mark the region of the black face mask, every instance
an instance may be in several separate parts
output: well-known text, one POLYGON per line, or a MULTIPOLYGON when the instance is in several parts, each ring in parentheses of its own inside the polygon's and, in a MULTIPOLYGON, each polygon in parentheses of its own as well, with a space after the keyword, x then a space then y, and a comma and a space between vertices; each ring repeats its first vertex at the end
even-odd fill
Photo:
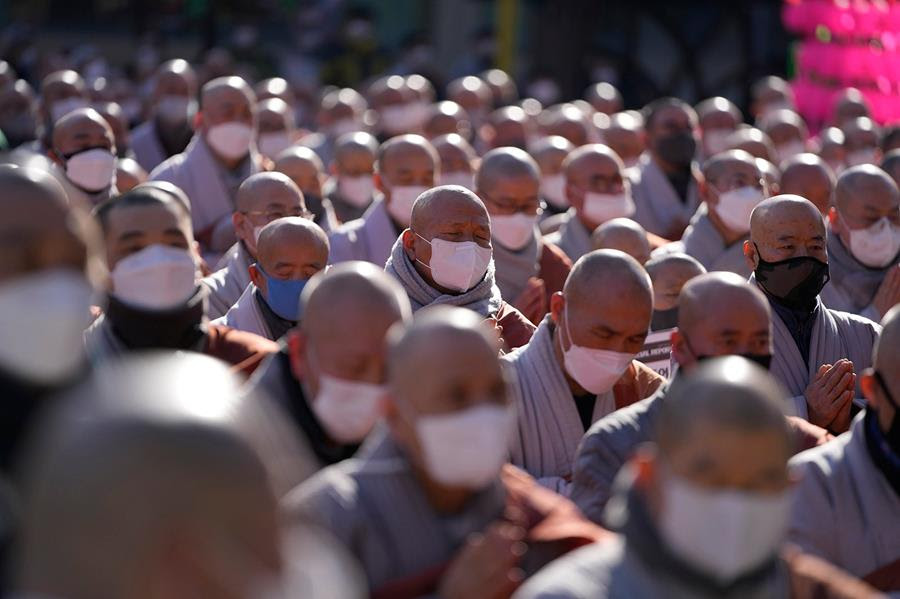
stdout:
POLYGON ((678 312, 677 306, 666 310, 654 310, 651 321, 650 328, 651 331, 656 331, 674 328, 677 326, 678 312))
POLYGON ((755 271, 756 279, 766 292, 788 308, 796 310, 812 310, 815 306, 817 297, 830 278, 828 264, 812 257, 797 257, 775 262, 768 262, 762 259, 757 248, 757 254, 759 261, 755 271))
POLYGON ((900 408, 888 388, 883 377, 878 371, 874 371, 874 377, 878 382, 885 397, 894 409, 895 413, 891 424, 888 430, 884 434, 885 439, 895 453, 900 456, 900 408))
POLYGON ((696 153, 696 140, 690 132, 679 132, 658 138, 655 145, 655 150, 663 160, 673 165, 683 167, 690 165, 694 158, 696 153))

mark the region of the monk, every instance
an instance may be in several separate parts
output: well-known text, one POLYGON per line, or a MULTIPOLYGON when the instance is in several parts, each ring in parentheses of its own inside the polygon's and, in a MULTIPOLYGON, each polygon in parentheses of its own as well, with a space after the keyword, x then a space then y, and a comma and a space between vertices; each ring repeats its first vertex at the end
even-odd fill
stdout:
POLYGON ((530 118, 520 106, 506 106, 489 113, 481 132, 481 136, 487 149, 493 149, 503 147, 516 147, 522 149, 527 147, 529 138, 533 135, 533 125, 530 118))
POLYGON ((716 154, 727 150, 728 138, 743 121, 743 115, 736 105, 725 97, 717 96, 702 101, 695 107, 701 132, 702 151, 705 158, 709 158, 716 154))
POLYGON ((481 73, 479 76, 487 85, 493 94, 493 106, 501 106, 513 104, 519 99, 519 93, 515 81, 506 71, 496 68, 491 68, 481 73))
POLYGON ((465 76, 450 81, 446 87, 446 93, 447 99, 456 102, 466 111, 470 118, 473 129, 478 130, 485 121, 493 101, 493 95, 490 88, 481 78, 474 76, 465 76))
POLYGON ((397 239, 385 267, 386 272, 399 280, 409 297, 414 312, 426 306, 448 304, 467 308, 487 319, 503 336, 505 348, 510 349, 524 345, 530 338, 535 327, 528 319, 503 299, 495 278, 495 267, 492 252, 490 217, 484 204, 473 192, 459 186, 442 186, 424 192, 415 204, 410 225, 397 239))
POLYGON ((298 145, 293 145, 285 150, 274 159, 274 170, 288 176, 302 192, 307 209, 311 212, 314 220, 322 229, 329 233, 337 228, 339 223, 333 206, 330 200, 323 195, 323 185, 326 179, 326 174, 322 160, 314 151, 306 147, 298 145))
POLYGON ((358 92, 351 88, 340 88, 328 92, 323 95, 316 113, 317 132, 306 135, 301 140, 301 144, 312 149, 324 161, 330 164, 333 158, 334 144, 339 137, 347 133, 366 130, 363 120, 367 107, 366 99, 358 92))
POLYGON ((880 147, 881 129, 871 118, 862 116, 845 121, 841 128, 845 136, 844 146, 846 154, 846 166, 854 166, 864 164, 878 164, 882 156, 880 147))
MULTIPOLYGON (((266 360, 248 383, 249 393, 264 393, 288 413, 290 422, 315 456, 313 463, 317 469, 352 457, 380 418, 379 409, 386 393, 386 335, 391 326, 401 327, 412 318, 409 302, 401 287, 380 269, 366 262, 347 262, 311 278, 301 296, 303 319, 287 335, 281 350, 266 360)), ((295 473, 293 480, 298 484, 303 480, 295 473)))
MULTIPOLYGON (((95 284, 99 282, 101 258, 100 234, 81 204, 70 205, 65 191, 55 178, 43 170, 3 165, 0 169, 0 319, 0 337, 17 341, 0 344, 0 394, 4 399, 0 408, 0 479, 12 474, 12 465, 18 457, 26 431, 30 430, 36 416, 54 394, 67 386, 84 372, 87 363, 81 332, 90 324, 90 307, 95 284)), ((0 546, 6 544, 5 532, 0 532, 0 546)))
POLYGON ((665 380, 649 368, 633 359, 643 346, 652 314, 652 286, 641 265, 620 251, 602 250, 587 254, 575 263, 562 292, 552 296, 550 315, 544 319, 527 346, 503 358, 514 382, 512 390, 518 414, 518 432, 513 443, 512 462, 529 472, 542 484, 565 495, 571 480, 572 464, 579 441, 592 423, 612 412, 651 396, 665 380))
POLYGON ((640 179, 634 186, 635 219, 649 232, 667 239, 679 239, 700 202, 698 191, 699 172, 694 161, 698 142, 696 132, 698 128, 697 115, 691 107, 682 101, 674 98, 662 98, 651 103, 644 109, 645 127, 647 138, 647 152, 639 165, 640 179))
POLYGON ((257 82, 253 89, 261 103, 265 99, 275 98, 280 99, 290 106, 292 110, 296 109, 298 100, 289 82, 282 77, 270 77, 257 82))
POLYGON ((838 126, 842 126, 849 121, 856 118, 865 117, 871 117, 871 110, 865 98, 859 89, 850 87, 843 90, 835 97, 832 118, 832 122, 838 126))
POLYGON ((409 226, 413 205, 418 197, 429 188, 433 187, 439 174, 439 159, 432 145, 420 135, 404 135, 387 140, 379 149, 376 165, 375 187, 383 195, 379 200, 372 203, 361 218, 342 225, 331 234, 331 263, 337 263, 350 260, 364 260, 383 267, 391 253, 391 249, 399 234, 409 226))
POLYGON ((154 75, 150 101, 151 109, 151 116, 147 121, 136 127, 132 134, 132 145, 136 158, 143 168, 150 172, 168 158, 184 151, 193 134, 192 122, 197 109, 197 80, 193 68, 186 60, 176 59, 161 64, 154 75))
POLYGON ((547 107, 539 116, 538 121, 541 131, 546 135, 557 135, 565 138, 577 148, 590 142, 592 123, 582 110, 572 103, 566 103, 547 107))
POLYGON ((855 418, 849 432, 831 443, 796 455, 791 464, 799 480, 790 525, 789 538, 802 548, 865 580, 883 592, 900 592, 898 561, 900 554, 900 523, 895 516, 900 510, 900 488, 896 466, 900 448, 898 433, 900 425, 900 321, 900 309, 894 308, 882 321, 882 333, 874 348, 872 367, 862 373, 861 384, 867 403, 865 410, 855 418))
POLYGON ((148 173, 132 158, 118 158, 116 161, 116 171, 115 173, 116 187, 119 193, 124 193, 132 189, 139 184, 147 181, 148 173))
POLYGON ((326 267, 328 260, 328 238, 319 226, 306 218, 294 216, 278 218, 261 228, 256 245, 256 262, 249 266, 250 283, 236 302, 224 315, 212 323, 252 333, 276 342, 300 321, 303 315, 300 311, 300 294, 312 276, 326 267))
POLYGON ((172 598, 242 596, 260 596, 260 589, 277 588, 294 597, 304 593, 296 583, 321 585, 354 598, 360 590, 357 571, 335 545, 304 527, 296 538, 280 520, 277 499, 269 484, 267 455, 255 450, 244 429, 260 416, 266 397, 239 397, 239 381, 218 361, 194 354, 136 359, 108 366, 71 394, 41 430, 30 464, 21 548, 15 574, 20 594, 71 597, 131 597, 144 593, 172 598), (298 567, 297 540, 314 540, 319 558, 298 567), (336 559, 343 576, 335 580, 332 567, 322 565, 336 559), (200 384, 209 395, 195 392, 200 384))
POLYGON ((740 127, 727 138, 726 149, 729 150, 739 149, 747 152, 757 158, 761 158, 770 162, 776 160, 775 147, 770 137, 759 129, 752 127, 740 127))
MULTIPOLYGON (((541 184, 540 191, 545 219, 553 215, 564 214, 569 208, 569 202, 566 193, 566 176, 563 170, 563 164, 568 155, 575 149, 571 142, 560 136, 548 136, 540 139, 529 148, 529 152, 538 164, 541 171, 541 184)), ((547 233, 553 232, 544 229, 542 224, 542 232, 547 233)), ((555 226, 558 228, 560 223, 555 226)))
POLYGON ((13 149, 26 144, 30 144, 37 139, 39 122, 38 111, 38 103, 33 89, 29 83, 22 78, 0 89, 0 129, 6 139, 9 148, 13 149))
POLYGON ((520 599, 542 597, 589 598, 636 597, 652 599, 674 597, 873 597, 873 589, 819 559, 784 547, 791 501, 791 480, 787 466, 794 442, 784 417, 783 390, 763 369, 740 356, 711 359, 675 386, 659 412, 652 444, 642 447, 623 470, 605 519, 622 536, 614 543, 592 545, 562 557, 525 584, 514 597, 520 599))
POLYGON ((783 171, 781 175, 780 193, 792 195, 798 195, 807 199, 815 205, 823 216, 827 216, 830 208, 832 193, 836 182, 834 173, 830 166, 820 157, 811 153, 801 153, 783 163, 783 171))
POLYGON ((643 120, 638 113, 629 111, 616 113, 610 116, 610 123, 602 132, 603 141, 620 156, 632 179, 639 177, 638 167, 640 159, 645 150, 645 134, 643 120))
POLYGON ((44 77, 40 85, 39 95, 40 99, 38 111, 42 127, 38 140, 29 148, 38 153, 45 153, 52 148, 53 127, 56 122, 73 110, 88 107, 88 91, 84 80, 76 71, 67 69, 52 72, 44 77))
POLYGON ((196 133, 184 151, 167 159, 151 172, 150 179, 168 181, 182 189, 189 196, 192 206, 192 218, 194 234, 205 255, 217 259, 236 241, 231 217, 238 186, 250 175, 262 170, 262 162, 253 142, 256 135, 256 98, 250 86, 240 77, 233 76, 215 79, 204 85, 201 92, 200 111, 196 118, 196 133))
POLYGON ((743 254, 743 246, 748 236, 751 214, 754 208, 769 195, 768 187, 753 156, 741 150, 733 150, 716 155, 708 160, 703 167, 704 180, 700 183, 699 194, 704 203, 700 208, 680 241, 668 246, 675 251, 683 252, 696 258, 708 272, 720 270, 733 272, 749 278, 750 272, 743 254))
POLYGON ((259 101, 257 111, 258 127, 256 143, 259 151, 262 155, 270 160, 274 160, 278 155, 297 141, 299 137, 299 132, 297 128, 295 114, 291 106, 280 98, 271 98, 259 101))
POLYGON ((364 568, 373 597, 409 598, 424 596, 465 597, 506 597, 523 580, 551 559, 593 538, 606 538, 603 530, 589 526, 567 501, 537 486, 525 473, 505 464, 514 415, 497 355, 498 341, 473 312, 446 306, 422 312, 409 327, 396 329, 389 334, 388 389, 383 409, 387 426, 377 434, 366 457, 330 466, 292 492, 285 503, 290 512, 324 526, 348 547, 364 568))
POLYGON ((608 221, 595 229, 591 236, 592 250, 611 249, 621 251, 635 259, 638 263, 644 265, 650 258, 650 247, 646 231, 636 222, 628 218, 620 217, 608 221))
POLYGON ((226 252, 214 273, 203 279, 202 284, 208 289, 209 306, 208 313, 211 318, 220 318, 236 303, 251 282, 249 268, 257 259, 257 241, 262 227, 275 220, 290 216, 308 216, 304 195, 289 177, 279 172, 253 174, 243 182, 238 190, 232 221, 238 242, 226 252))
POLYGON ((366 210, 377 197, 374 180, 374 168, 378 146, 377 140, 371 134, 362 131, 346 134, 335 141, 334 158, 330 168, 331 179, 323 186, 323 196, 330 201, 339 222, 345 223, 362 217, 366 210))
POLYGON ((433 142, 434 138, 444 135, 457 134, 467 136, 471 135, 471 127, 467 113, 460 105, 452 101, 443 101, 429 105, 426 109, 422 127, 424 136, 433 142))
POLYGON ((473 147, 460 134, 449 134, 433 138, 431 142, 439 156, 440 164, 440 175, 437 182, 441 185, 459 185, 474 190, 475 186, 475 172, 479 163, 478 157, 473 147))
POLYGON ((115 183, 116 163, 116 147, 112 131, 109 125, 98 112, 90 108, 81 108, 70 112, 54 124, 51 157, 65 172, 66 181, 70 184, 70 197, 77 197, 79 201, 95 205, 119 193, 115 183))
POLYGON ((607 82, 598 82, 589 86, 584 95, 585 99, 590 103, 595 111, 611 115, 621 111, 623 107, 623 100, 620 92, 616 87, 607 82))
POLYGON ((780 109, 794 109, 794 95, 789 83, 779 76, 767 76, 753 83, 751 90, 752 101, 751 106, 751 114, 758 120, 770 112, 780 109))
POLYGON ((806 124, 801 116, 792 110, 786 109, 781 109, 770 112, 760 120, 759 127, 772 141, 774 148, 774 155, 771 159, 775 165, 779 165, 799 154, 803 153, 807 150, 806 141, 809 135, 806 124))
POLYGON ((791 394, 796 414, 836 434, 846 431, 850 423, 852 401, 856 392, 856 372, 871 366, 871 349, 880 329, 877 324, 865 318, 827 308, 818 296, 828 280, 828 257, 825 225, 817 208, 810 202, 798 196, 781 195, 766 200, 757 206, 751 217, 750 238, 744 245, 745 256, 754 272, 752 279, 764 292, 772 307, 774 348, 771 370, 773 375, 791 394))
POLYGON ((113 135, 117 158, 122 159, 133 155, 130 145, 130 134, 127 119, 121 106, 115 102, 95 102, 93 107, 109 125, 113 135))
POLYGON ((547 240, 562 249, 571 260, 575 261, 591 250, 590 234, 605 221, 620 217, 632 217, 635 213, 635 202, 631 195, 632 185, 625 175, 623 162, 609 147, 601 144, 591 144, 577 149, 570 153, 563 165, 566 181, 566 196, 571 207, 558 231, 547 236, 547 240))
POLYGON ((192 233, 190 213, 182 198, 164 187, 148 183, 98 206, 95 214, 103 230, 110 278, 106 310, 85 333, 85 341, 91 362, 100 363, 134 351, 155 349, 166 350, 190 350, 214 356, 230 364, 248 376, 265 356, 277 350, 277 344, 256 335, 208 323, 206 289, 199 281, 197 250, 192 233))
POLYGON ((887 152, 880 165, 881 169, 888 173, 895 182, 900 186, 900 149, 887 152))
POLYGON ((858 314, 877 322, 895 305, 900 303, 900 191, 892 178, 874 164, 848 168, 841 174, 835 187, 833 207, 829 211, 830 234, 827 243, 830 279, 822 292, 822 302, 830 308, 858 314))
POLYGON ((840 173, 847 165, 846 159, 845 136, 842 130, 837 127, 827 127, 820 132, 818 141, 819 147, 817 154, 830 166, 836 175, 840 173))
POLYGON ((492 242, 497 284, 503 296, 534 324, 539 324, 548 311, 551 296, 561 290, 571 267, 571 261, 559 248, 541 237, 536 227, 540 205, 539 194, 539 169, 533 159, 524 151, 513 147, 503 147, 490 151, 483 157, 476 176, 475 191, 483 201, 491 218, 492 242))
POLYGON ((684 285, 690 280, 707 272, 705 268, 694 258, 686 254, 676 252, 659 254, 645 262, 644 267, 651 279, 654 295, 654 311, 650 327, 650 331, 664 330, 676 327, 678 323, 678 308, 679 296, 684 285))

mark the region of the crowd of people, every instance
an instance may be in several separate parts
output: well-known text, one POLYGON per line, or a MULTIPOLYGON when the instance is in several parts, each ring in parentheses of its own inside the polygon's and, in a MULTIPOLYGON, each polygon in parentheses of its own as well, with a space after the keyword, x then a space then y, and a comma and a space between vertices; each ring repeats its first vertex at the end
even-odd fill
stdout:
POLYGON ((353 88, 322 88, 311 126, 299 125, 297 97, 282 77, 254 81, 173 59, 158 64, 132 117, 70 68, 29 83, 0 61, 0 129, 9 143, 0 168, 0 555, 2 590, 22 598, 517 597, 858 598, 900 591, 900 127, 879 126, 860 91, 848 88, 836 99, 829 127, 811 133, 794 107, 790 84, 774 76, 753 83, 750 115, 722 96, 692 105, 670 96, 630 110, 612 84, 598 83, 570 102, 546 106, 518 93, 514 79, 497 69, 451 81, 439 91, 422 75, 379 77, 353 88))

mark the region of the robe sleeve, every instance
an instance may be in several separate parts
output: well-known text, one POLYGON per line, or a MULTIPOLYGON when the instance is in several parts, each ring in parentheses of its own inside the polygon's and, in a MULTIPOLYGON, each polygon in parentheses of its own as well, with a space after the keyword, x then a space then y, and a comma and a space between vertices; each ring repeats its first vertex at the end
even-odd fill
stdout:
POLYGON ((801 454, 800 459, 792 460, 791 469, 800 478, 795 488, 793 506, 789 525, 788 540, 798 546, 802 551, 813 554, 833 563, 839 561, 839 553, 837 549, 839 532, 834 525, 841 522, 841 516, 835 510, 835 502, 820 465, 807 455, 801 454))

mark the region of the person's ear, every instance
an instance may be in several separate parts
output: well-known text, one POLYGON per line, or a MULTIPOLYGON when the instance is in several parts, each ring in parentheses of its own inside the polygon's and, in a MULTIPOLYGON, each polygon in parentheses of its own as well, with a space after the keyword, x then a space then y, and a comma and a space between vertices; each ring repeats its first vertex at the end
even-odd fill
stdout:
POLYGON ((249 276, 254 285, 265 295, 267 291, 265 278, 262 273, 261 270, 255 262, 248 267, 249 276))
POLYGON ((834 233, 839 234, 842 232, 842 224, 840 221, 836 207, 832 206, 828 209, 827 218, 829 225, 830 223, 831 228, 834 233))
POLYGON ((680 368, 684 369, 692 366, 696 362, 696 358, 692 354, 688 348, 683 334, 677 329, 672 331, 671 336, 671 340, 672 354, 680 368))
POLYGON ((236 210, 232 214, 232 221, 233 227, 236 232, 241 230, 241 228, 247 219, 245 215, 241 212, 236 210))
POLYGON ((375 188, 383 194, 387 195, 387 191, 382 177, 380 173, 376 169, 376 171, 373 175, 373 177, 375 188))
POLYGON ((201 131, 205 124, 205 122, 202 111, 199 110, 194 114, 192 126, 194 131, 201 131))
POLYGON ((557 325, 559 325, 565 306, 565 298, 562 292, 555 292, 550 299, 550 312, 551 320, 557 325))
POLYGON ((706 180, 700 180, 698 187, 698 191, 701 201, 705 202, 708 206, 712 207, 718 204, 718 196, 712 193, 709 184, 706 180))
POLYGON ((759 257, 757 254, 755 246, 751 240, 746 240, 743 245, 743 251, 746 262, 752 271, 755 271, 758 263, 759 257))
POLYGON ((304 380, 304 366, 306 346, 307 341, 303 332, 299 329, 295 328, 286 335, 289 361, 292 373, 297 380, 304 380))
POLYGON ((878 382, 874 374, 873 369, 869 368, 861 373, 859 380, 860 388, 869 405, 876 409, 879 403, 878 395, 878 382))

